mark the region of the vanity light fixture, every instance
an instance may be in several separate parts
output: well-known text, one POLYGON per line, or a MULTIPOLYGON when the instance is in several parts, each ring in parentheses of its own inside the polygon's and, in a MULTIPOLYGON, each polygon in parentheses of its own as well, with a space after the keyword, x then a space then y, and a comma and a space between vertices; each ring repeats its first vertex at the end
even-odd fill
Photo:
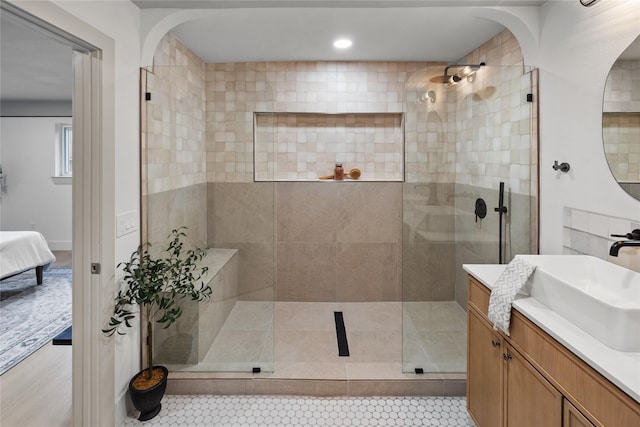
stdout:
POLYGON ((352 41, 348 39, 339 39, 333 42, 334 47, 340 49, 346 49, 352 46, 352 41))

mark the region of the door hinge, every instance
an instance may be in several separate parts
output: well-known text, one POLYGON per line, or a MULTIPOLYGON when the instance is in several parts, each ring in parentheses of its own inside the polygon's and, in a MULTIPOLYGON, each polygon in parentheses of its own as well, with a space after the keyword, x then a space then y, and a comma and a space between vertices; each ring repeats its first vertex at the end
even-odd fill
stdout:
POLYGON ((101 264, 99 263, 92 263, 91 266, 91 274, 100 274, 101 268, 101 264))
POLYGON ((151 92, 146 92, 145 95, 145 100, 147 101, 151 101, 151 92))
POLYGON ((528 93, 526 96, 526 101, 530 103, 533 102, 533 95, 532 93, 528 93))

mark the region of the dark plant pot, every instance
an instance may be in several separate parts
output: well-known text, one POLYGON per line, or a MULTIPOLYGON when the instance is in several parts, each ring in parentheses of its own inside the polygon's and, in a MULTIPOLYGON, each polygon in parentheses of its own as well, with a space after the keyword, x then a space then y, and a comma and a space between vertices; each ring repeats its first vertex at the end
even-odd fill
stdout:
POLYGON ((154 369, 159 368, 163 370, 164 374, 164 378, 157 384, 149 389, 143 390, 135 389, 133 386, 133 381, 145 371, 142 371, 132 378, 129 384, 129 390, 132 402, 134 406, 140 413, 138 420, 145 421, 152 419, 161 411, 161 400, 164 395, 166 388, 168 376, 168 370, 163 366, 154 366, 154 369))

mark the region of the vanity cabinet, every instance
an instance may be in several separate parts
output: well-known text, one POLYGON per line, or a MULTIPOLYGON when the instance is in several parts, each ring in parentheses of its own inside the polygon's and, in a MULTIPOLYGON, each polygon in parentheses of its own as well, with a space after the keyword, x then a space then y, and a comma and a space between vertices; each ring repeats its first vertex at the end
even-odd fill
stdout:
POLYGON ((468 358, 467 381, 467 406, 479 426, 493 426, 500 427, 502 423, 503 372, 502 338, 496 333, 492 329, 485 320, 473 310, 469 310, 468 317, 468 355, 474 355, 468 358))
POLYGON ((528 363, 522 355, 506 342, 503 354, 505 375, 504 404, 504 427, 520 427, 561 426, 562 410, 562 395, 537 371, 528 363))
POLYGON ((478 427, 640 427, 640 405, 516 310, 512 310, 510 337, 494 330, 487 316, 490 291, 473 277, 469 276, 468 333, 467 407, 478 427))
POLYGON ((563 399, 563 427, 595 427, 595 425, 588 420, 585 416, 566 399, 563 399))
POLYGON ((468 348, 469 360, 467 384, 468 390, 468 408, 478 426, 517 427, 562 426, 562 395, 538 372, 528 363, 524 357, 505 340, 493 330, 487 320, 474 310, 469 310, 468 316, 469 336, 468 348))

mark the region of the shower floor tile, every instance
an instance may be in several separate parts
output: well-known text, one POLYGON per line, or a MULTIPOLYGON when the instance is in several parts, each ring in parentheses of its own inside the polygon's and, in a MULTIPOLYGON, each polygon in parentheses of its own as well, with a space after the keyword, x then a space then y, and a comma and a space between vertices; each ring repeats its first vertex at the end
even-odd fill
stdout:
POLYGON ((466 369, 466 313, 454 302, 402 303, 398 302, 356 303, 255 302, 239 301, 234 307, 223 327, 202 362, 195 366, 170 366, 171 370, 211 372, 251 372, 253 367, 261 367, 263 378, 282 379, 415 379, 414 368, 422 368, 426 374, 464 373, 466 369), (341 358, 338 353, 334 315, 335 310, 343 313, 350 356, 341 358))
POLYGON ((183 427, 225 426, 264 427, 277 426, 281 427, 307 425, 328 426, 444 426, 475 427, 467 412, 464 397, 404 397, 382 398, 306 397, 272 396, 204 396, 200 395, 186 396, 166 395, 163 400, 161 413, 153 419, 142 423, 130 417, 125 420, 121 427, 135 426, 158 427, 164 426, 183 427))

